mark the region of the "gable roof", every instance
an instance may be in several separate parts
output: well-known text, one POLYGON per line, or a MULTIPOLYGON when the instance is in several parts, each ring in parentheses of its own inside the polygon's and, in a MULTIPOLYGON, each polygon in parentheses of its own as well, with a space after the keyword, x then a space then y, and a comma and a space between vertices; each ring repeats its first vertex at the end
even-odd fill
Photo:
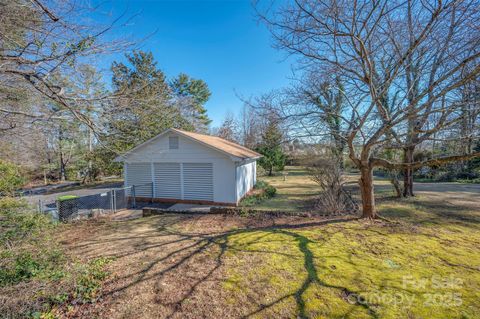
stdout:
POLYGON ((256 152, 238 144, 224 139, 219 137, 197 133, 190 132, 178 129, 171 128, 163 132, 151 139, 137 146, 130 150, 126 153, 116 158, 115 161, 121 161, 123 157, 133 152, 142 146, 148 144, 167 133, 172 132, 178 133, 180 135, 201 143, 206 146, 221 152, 227 155, 235 157, 241 159, 256 159, 262 157, 262 155, 256 152))

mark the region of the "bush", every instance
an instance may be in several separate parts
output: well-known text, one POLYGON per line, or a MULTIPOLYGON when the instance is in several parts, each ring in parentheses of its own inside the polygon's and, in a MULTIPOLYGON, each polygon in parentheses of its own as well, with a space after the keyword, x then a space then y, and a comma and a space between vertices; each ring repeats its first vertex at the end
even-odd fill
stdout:
POLYGON ((315 207, 321 212, 334 215, 351 212, 355 209, 351 197, 344 191, 344 184, 343 173, 338 161, 334 155, 326 156, 318 158, 307 163, 307 170, 312 180, 320 186, 321 192, 318 197, 315 207))
POLYGON ((27 280, 40 275, 44 275, 55 267, 54 263, 58 261, 59 255, 55 248, 50 246, 49 235, 49 231, 55 226, 47 216, 38 214, 30 211, 25 202, 10 198, 2 198, 0 201, 0 239, 1 249, 0 253, 1 257, 0 266, 0 286, 15 284, 19 282, 27 280))
POLYGON ((40 234, 44 234, 45 231, 53 226, 51 219, 47 216, 38 214, 29 210, 28 206, 24 201, 13 198, 6 197, 4 198, 0 198, 0 244, 5 247, 5 246, 10 247, 14 241, 17 244, 37 239, 40 234))
POLYGON ((18 166, 12 163, 0 160, 0 194, 8 195, 12 195, 16 190, 23 186, 24 182, 25 182, 23 177, 18 166))
POLYGON ((244 206, 253 206, 263 201, 276 195, 276 188, 264 181, 258 181, 256 185, 254 187, 253 191, 243 199, 242 198, 241 205, 244 206))
POLYGON ((26 317, 43 318, 56 317, 56 310, 69 304, 95 302, 99 297, 102 283, 108 274, 105 270, 105 265, 113 259, 107 258, 95 259, 87 263, 73 262, 64 252, 56 239, 56 232, 60 226, 44 215, 31 211, 24 202, 9 198, 0 198, 0 295, 5 296, 0 305, 0 317, 26 317), (13 292, 12 298, 7 297, 13 292))

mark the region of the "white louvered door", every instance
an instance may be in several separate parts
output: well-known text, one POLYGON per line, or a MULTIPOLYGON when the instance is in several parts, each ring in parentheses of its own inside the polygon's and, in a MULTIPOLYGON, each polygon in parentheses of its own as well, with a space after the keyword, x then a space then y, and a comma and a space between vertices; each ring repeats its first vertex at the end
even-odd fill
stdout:
POLYGON ((151 197, 151 185, 152 181, 151 170, 151 163, 131 163, 126 165, 126 175, 125 186, 135 186, 135 196, 142 197, 151 197))
POLYGON ((181 199, 181 167, 180 163, 154 163, 154 170, 155 192, 155 198, 164 198, 181 199))
POLYGON ((198 200, 213 201, 213 167, 212 163, 183 163, 183 199, 188 200, 198 200))

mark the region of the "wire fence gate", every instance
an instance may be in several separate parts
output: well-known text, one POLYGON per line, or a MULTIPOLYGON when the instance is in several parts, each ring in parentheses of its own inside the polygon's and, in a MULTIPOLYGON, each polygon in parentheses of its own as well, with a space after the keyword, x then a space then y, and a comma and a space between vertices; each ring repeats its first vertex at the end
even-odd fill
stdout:
POLYGON ((50 214, 55 220, 66 221, 78 219, 95 217, 128 209, 133 209, 137 207, 137 198, 139 197, 143 200, 152 200, 153 196, 153 183, 144 184, 112 189, 111 190, 83 196, 79 196, 73 195, 60 197, 53 201, 47 202, 39 200, 38 205, 38 212, 46 214, 50 214))

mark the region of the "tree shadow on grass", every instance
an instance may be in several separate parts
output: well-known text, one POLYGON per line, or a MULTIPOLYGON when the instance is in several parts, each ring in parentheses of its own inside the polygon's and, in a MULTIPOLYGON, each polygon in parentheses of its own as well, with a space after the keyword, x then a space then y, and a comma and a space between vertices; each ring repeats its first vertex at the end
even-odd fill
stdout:
MULTIPOLYGON (((171 295, 171 300, 156 298, 158 302, 170 309, 170 313, 164 315, 168 318, 176 317, 183 311, 182 306, 197 290, 201 284, 210 281, 221 280, 224 278, 213 278, 224 264, 224 259, 228 251, 271 254, 278 254, 288 258, 303 258, 303 269, 307 277, 294 293, 286 295, 267 305, 260 304, 257 299, 257 309, 243 316, 247 318, 275 305, 286 299, 293 297, 296 303, 298 316, 302 318, 308 318, 306 308, 305 293, 312 284, 317 284, 324 287, 338 290, 338 296, 356 294, 345 287, 331 285, 320 279, 315 266, 313 253, 309 246, 314 242, 293 230, 345 222, 357 219, 357 218, 342 218, 312 221, 296 224, 284 223, 261 226, 253 226, 210 234, 183 231, 173 226, 180 224, 173 218, 167 221, 160 221, 164 216, 159 216, 157 234, 162 240, 157 243, 147 242, 156 236, 152 232, 144 236, 132 236, 130 240, 147 240, 136 245, 133 250, 117 254, 111 252, 107 255, 113 255, 120 259, 131 255, 144 253, 155 249, 166 250, 157 258, 151 260, 137 270, 112 279, 111 284, 120 283, 120 285, 112 285, 110 289, 106 290, 103 297, 113 297, 124 291, 150 280, 158 286, 168 275, 176 279, 190 275, 182 272, 185 267, 196 277, 182 280, 174 299, 171 295), (258 249, 252 250, 244 250, 243 247, 261 243, 270 242, 266 237, 272 234, 280 234, 293 238, 301 255, 297 256, 279 251, 258 249), (234 243, 230 243, 230 237, 251 234, 255 232, 265 232, 250 240, 240 247, 234 243), (199 271, 193 263, 199 263, 196 259, 206 255, 209 260, 199 271), (171 246, 171 250, 166 248, 171 246)), ((352 307, 364 307, 373 318, 377 317, 375 311, 367 304, 353 304, 352 307)), ((128 236, 114 239, 121 242, 128 241, 128 236)), ((180 220, 185 221, 190 217, 182 216, 180 220)), ((189 218, 196 219, 195 215, 189 218)))
MULTIPOLYGON (((313 284, 317 284, 323 287, 337 289, 339 294, 359 296, 359 294, 348 289, 349 288, 329 284, 321 279, 320 278, 314 263, 314 253, 310 250, 309 245, 315 242, 300 234, 282 229, 272 229, 271 232, 278 233, 292 237, 295 241, 303 257, 303 267, 307 275, 306 278, 298 289, 293 293, 285 295, 266 305, 263 305, 254 311, 249 313, 241 318, 248 318, 289 298, 294 297, 297 306, 298 316, 300 318, 309 318, 306 308, 305 294, 308 288, 313 284)), ((372 318, 378 318, 378 316, 373 308, 370 307, 366 302, 355 304, 366 309, 372 318)))

